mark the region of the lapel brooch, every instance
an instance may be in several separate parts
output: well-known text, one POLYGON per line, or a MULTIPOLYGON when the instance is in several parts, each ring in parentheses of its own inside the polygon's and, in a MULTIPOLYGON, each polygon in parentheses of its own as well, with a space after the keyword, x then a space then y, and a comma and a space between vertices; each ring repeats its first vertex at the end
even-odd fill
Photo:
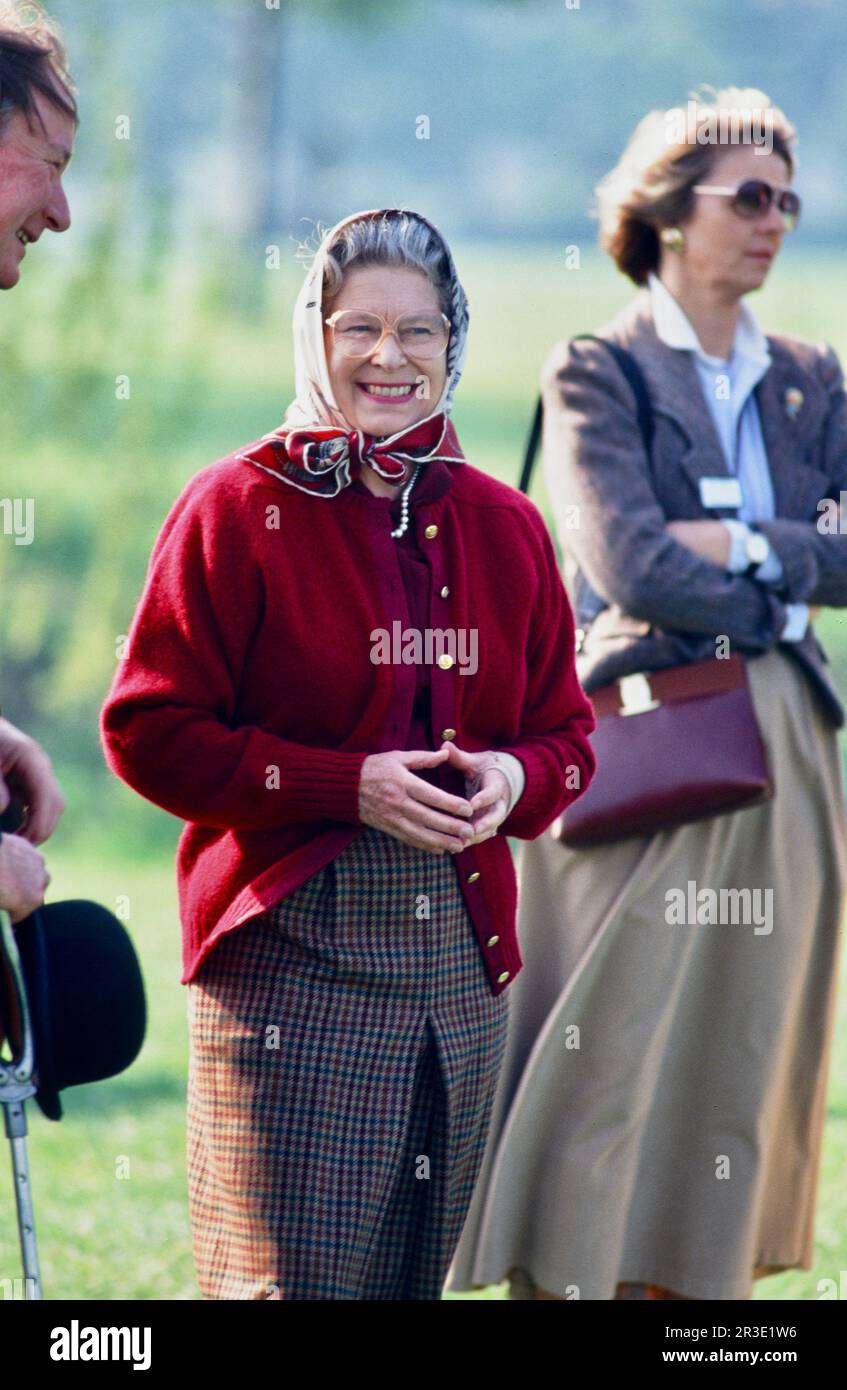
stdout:
POLYGON ((804 395, 803 391, 795 387, 790 387, 785 391, 784 400, 784 408, 786 416, 791 420, 796 420, 802 407, 804 400, 804 395))

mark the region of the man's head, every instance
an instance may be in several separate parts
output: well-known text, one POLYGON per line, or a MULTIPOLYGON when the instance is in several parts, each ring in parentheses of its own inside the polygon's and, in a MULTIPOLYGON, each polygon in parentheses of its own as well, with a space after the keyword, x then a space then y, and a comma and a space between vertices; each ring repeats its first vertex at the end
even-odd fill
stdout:
POLYGON ((0 0, 0 289, 9 289, 17 283, 26 243, 37 240, 44 230, 65 231, 70 224, 70 213, 61 181, 71 153, 78 120, 73 84, 67 69, 66 55, 56 31, 39 6, 17 0, 0 0))

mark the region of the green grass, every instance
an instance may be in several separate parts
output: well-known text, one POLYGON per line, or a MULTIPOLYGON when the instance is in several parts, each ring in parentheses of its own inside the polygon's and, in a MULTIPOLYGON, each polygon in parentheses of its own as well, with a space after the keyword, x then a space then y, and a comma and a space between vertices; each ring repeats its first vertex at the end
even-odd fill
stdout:
MULTIPOLYGON (((184 1119, 187 1058, 186 991, 180 984, 179 935, 173 871, 169 863, 112 862, 51 854, 51 898, 94 897, 114 910, 119 897, 129 898, 129 928, 141 958, 148 1003, 148 1033, 140 1058, 129 1070, 107 1081, 63 1091, 64 1118, 58 1123, 47 1120, 32 1100, 26 1105, 31 1135, 28 1142, 37 1233, 45 1296, 52 1299, 196 1299, 186 1199, 184 1119)), ((10 1161, 5 1159, 0 1187, 0 1277, 17 1277, 21 1273, 12 1197, 10 1161)))
MULTIPOLYGON (((139 1060, 117 1078, 63 1092, 64 1119, 58 1123, 47 1121, 32 1100, 27 1106, 30 1129, 28 1142, 37 1233, 45 1296, 52 1299, 198 1299, 190 1245, 185 1172, 185 1090, 187 1070, 186 990, 180 983, 180 938, 173 868, 164 860, 111 859, 51 852, 51 898, 92 896, 114 910, 119 899, 129 899, 129 928, 143 965, 149 1014, 147 1038, 139 1060)), ((847 961, 845 957, 830 1084, 817 1223, 815 1267, 770 1278, 757 1284, 757 1299, 815 1299, 818 1279, 835 1279, 847 1268, 847 1196, 843 1176, 847 1166, 847 961)), ((7 1157, 0 1173, 0 1281, 21 1276, 9 1161, 7 1157)), ((478 1300, 505 1298, 505 1284, 472 1294, 447 1296, 478 1300)))
MULTIPOLYGON (((51 250, 39 247, 45 262, 5 300, 0 333, 4 388, 0 398, 4 496, 37 497, 37 541, 31 548, 0 545, 0 588, 16 598, 0 607, 0 642, 4 655, 3 705, 45 741, 67 792, 68 810, 48 848, 52 898, 87 895, 113 907, 125 895, 147 985, 150 1015, 148 1040, 139 1061, 121 1078, 64 1093, 65 1120, 54 1125, 30 1102, 30 1160, 45 1291, 50 1298, 196 1298, 187 1219, 184 1153, 187 1034, 173 863, 178 825, 112 779, 101 764, 96 718, 114 667, 116 638, 126 631, 157 529, 184 481, 210 461, 277 425, 292 393, 290 315, 301 272, 295 264, 259 274, 243 303, 224 259, 216 265, 211 247, 188 263, 154 254, 135 266, 125 263, 119 229, 107 227, 88 261, 50 265, 51 250), (117 375, 130 377, 131 399, 115 399, 117 375), (128 1159, 129 1177, 115 1176, 128 1159)), ((458 431, 470 463, 515 483, 542 362, 554 341, 580 331, 596 331, 630 296, 633 288, 591 253, 577 270, 565 268, 565 247, 454 247, 471 306, 470 355, 454 408, 458 431)), ((816 1267, 761 1282, 757 1298, 815 1298, 817 1281, 847 1269, 847 982, 843 981, 831 1081, 818 1218, 816 1267)), ((847 288, 843 259, 789 249, 755 306, 764 326, 830 342, 847 361, 847 326, 841 309, 847 288)), ((0 1280, 21 1274, 7 1159, 0 1180, 0 1280)), ((842 612, 828 611, 817 624, 838 685, 847 694, 847 626, 842 612)), ((532 493, 551 523, 540 476, 532 493)), ((502 1288, 465 1297, 502 1298, 502 1288)))
MULTIPOLYGON (((4 653, 2 704, 48 746, 70 794, 62 842, 110 852, 117 823, 134 845, 163 845, 162 821, 103 775, 96 718, 114 669, 116 641, 127 631, 155 535, 186 479, 208 463, 278 424, 293 388, 289 319, 301 272, 293 261, 278 272, 255 271, 243 299, 226 260, 210 248, 191 262, 152 255, 140 265, 125 265, 118 236, 69 279, 67 266, 50 264, 51 250, 38 249, 47 261, 5 300, 0 332, 4 390, 0 395, 4 495, 36 498, 36 541, 31 547, 0 544, 0 589, 16 600, 0 606, 0 649, 4 653), (115 399, 115 380, 121 374, 131 382, 130 400, 115 399)), ((516 484, 542 363, 554 342, 575 332, 597 329, 630 298, 634 288, 595 253, 584 254, 580 269, 566 269, 565 247, 458 245, 454 251, 472 305, 469 351, 453 414, 469 462, 504 480, 516 484)), ((847 362, 847 327, 839 308, 847 292, 847 271, 837 258, 788 248, 767 289, 752 300, 765 326, 831 342, 847 362)), ((841 612, 829 611, 817 624, 841 688, 847 691, 847 624, 841 612)), ((531 492, 553 529, 539 468, 531 492)))

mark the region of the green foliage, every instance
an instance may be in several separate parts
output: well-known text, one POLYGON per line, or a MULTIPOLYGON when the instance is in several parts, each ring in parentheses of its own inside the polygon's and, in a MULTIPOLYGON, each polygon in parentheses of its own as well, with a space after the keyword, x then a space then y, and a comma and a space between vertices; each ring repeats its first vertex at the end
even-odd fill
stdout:
MULTIPOLYGON (((118 196, 96 221, 97 233, 86 254, 65 264, 51 248, 31 247, 20 286, 2 301, 0 423, 3 451, 2 496, 35 499, 34 544, 17 546, 10 536, 0 536, 0 647, 3 657, 0 697, 5 712, 43 740, 73 795, 58 835, 111 844, 118 820, 138 846, 172 845, 176 823, 115 783, 103 766, 97 731, 98 712, 114 671, 117 642, 126 633, 160 524, 187 479, 216 458, 276 426, 293 392, 290 315, 302 272, 289 247, 282 247, 282 270, 266 270, 263 252, 234 266, 230 248, 209 240, 177 257, 168 250, 165 209, 157 236, 126 242, 118 196), (245 314, 239 286, 247 285, 257 308, 245 314)), ((467 245, 455 249, 471 305, 470 355, 454 408, 457 427, 470 463, 514 484, 543 359, 557 338, 603 325, 633 290, 598 257, 583 258, 582 268, 567 270, 563 251, 545 245, 507 249, 467 245)), ((845 271, 834 259, 798 257, 791 249, 756 307, 766 325, 829 341, 845 356, 847 343, 838 305, 845 271)), ((842 689, 847 690, 847 641, 841 612, 830 611, 818 623, 842 689)), ((532 493, 552 523, 540 475, 532 493)))
MULTIPOLYGON (((236 304, 227 248, 204 244, 192 258, 172 259, 165 251, 125 245, 107 217, 87 258, 70 268, 48 263, 2 301, 0 415, 4 457, 1 495, 36 499, 36 536, 30 547, 0 536, 0 637, 3 709, 43 739, 59 769, 70 806, 48 848, 52 897, 91 896, 114 908, 119 894, 131 900, 130 927, 141 955, 150 1006, 149 1038, 139 1062, 121 1078, 65 1093, 66 1121, 52 1126, 30 1105, 30 1148, 37 1228, 47 1297, 195 1299, 184 1179, 185 995, 180 985, 179 926, 171 858, 180 826, 111 778, 101 762, 96 717, 114 669, 116 640, 126 632, 158 528, 185 480, 208 462, 276 425, 293 390, 289 321, 301 270, 293 262, 277 273, 242 265, 240 275, 257 283, 258 310, 251 321, 236 304), (130 1180, 114 1177, 120 1155, 130 1158, 130 1180), (129 377, 130 398, 116 399, 117 377, 129 377), (104 1180, 115 1185, 104 1201, 104 1180)), ((565 271, 562 254, 547 246, 505 251, 459 245, 455 251, 473 309, 469 361, 456 404, 457 428, 472 464, 514 482, 543 357, 557 337, 600 326, 632 292, 604 263, 591 259, 578 271, 565 271)), ((842 988, 825 1143, 815 1269, 765 1280, 756 1298, 815 1298, 818 1281, 846 1267, 843 1173, 847 1154, 847 992, 842 988)), ((756 306, 766 325, 830 341, 844 357, 843 267, 832 260, 792 258, 756 306)), ((8 1163, 0 1180, 0 1273, 13 1278, 19 1271, 8 1163)), ((832 610, 818 624, 841 689, 847 692, 847 641, 841 614, 832 610)), ((468 1298, 502 1299, 503 1286, 468 1298)), ((547 511, 540 479, 533 495, 547 511)))

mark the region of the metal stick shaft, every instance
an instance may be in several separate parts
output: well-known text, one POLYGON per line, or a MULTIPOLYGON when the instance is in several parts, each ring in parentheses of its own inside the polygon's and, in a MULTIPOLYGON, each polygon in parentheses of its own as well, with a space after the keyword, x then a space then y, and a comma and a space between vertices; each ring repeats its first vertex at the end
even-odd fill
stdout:
POLYGON ((14 1060, 10 1062, 0 1059, 0 1107, 4 1112, 5 1131, 11 1145, 14 1186, 24 1277, 24 1299, 41 1301, 42 1295, 26 1142, 27 1128, 25 1101, 37 1093, 33 1080, 34 1054, 33 1027, 20 958, 10 915, 4 910, 0 910, 0 946, 11 973, 10 987, 14 993, 21 1033, 21 1050, 15 1056, 15 1046, 10 1042, 14 1060))
POLYGON ((7 1134, 13 1125, 17 1133, 10 1136, 14 1185, 24 1277, 25 1300, 42 1300, 40 1271, 36 1241, 35 1225, 26 1142, 26 1122, 23 1101, 6 1106, 7 1134), (9 1114, 10 1110, 21 1114, 9 1114))

